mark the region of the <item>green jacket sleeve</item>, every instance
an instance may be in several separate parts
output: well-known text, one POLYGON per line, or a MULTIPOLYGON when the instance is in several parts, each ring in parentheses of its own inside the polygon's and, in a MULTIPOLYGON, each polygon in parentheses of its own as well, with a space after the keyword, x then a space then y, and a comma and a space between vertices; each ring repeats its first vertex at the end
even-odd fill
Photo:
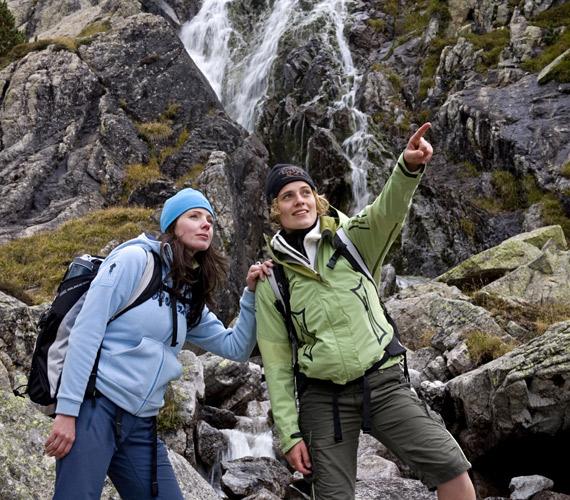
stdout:
POLYGON ((415 173, 410 172, 405 166, 402 154, 382 191, 372 204, 365 207, 360 213, 344 222, 342 224, 349 237, 358 249, 378 284, 379 283, 382 263, 390 247, 400 232, 411 205, 413 195, 420 181, 423 169, 415 173))
POLYGON ((291 360, 291 347, 285 325, 281 316, 274 305, 275 296, 267 280, 257 284, 256 295, 257 342, 262 356, 266 381, 268 386, 273 416, 283 452, 289 451, 301 438, 291 436, 299 432, 298 417, 294 387, 294 378, 291 360))

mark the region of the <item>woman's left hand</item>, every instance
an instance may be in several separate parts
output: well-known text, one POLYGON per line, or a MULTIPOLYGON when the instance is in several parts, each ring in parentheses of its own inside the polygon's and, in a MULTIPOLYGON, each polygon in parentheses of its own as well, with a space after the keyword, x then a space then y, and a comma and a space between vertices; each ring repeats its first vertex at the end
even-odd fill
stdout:
POLYGON ((265 280, 265 277, 271 275, 271 269, 274 265, 270 259, 262 263, 258 261, 249 268, 246 278, 247 287, 251 292, 255 292, 258 280, 265 280))
POLYGON ((412 136, 409 140, 406 148, 404 152, 404 158, 406 165, 410 170, 414 171, 419 169, 421 165, 428 163, 431 159, 433 154, 433 149, 431 145, 423 136, 431 127, 431 123, 427 122, 422 125, 412 136))

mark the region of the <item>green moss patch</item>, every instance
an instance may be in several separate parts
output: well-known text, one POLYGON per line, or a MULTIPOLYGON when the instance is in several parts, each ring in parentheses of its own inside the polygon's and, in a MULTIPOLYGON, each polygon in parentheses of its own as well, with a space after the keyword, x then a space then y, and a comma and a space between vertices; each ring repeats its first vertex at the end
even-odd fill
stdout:
POLYGON ((0 288, 8 293, 27 298, 29 303, 38 304, 51 299, 69 263, 76 255, 84 253, 97 254, 112 240, 125 241, 147 230, 157 229, 151 219, 153 209, 133 208, 110 208, 91 213, 87 216, 65 223, 58 229, 11 241, 0 246, 0 288))
POLYGON ((160 433, 174 432, 181 428, 183 422, 180 409, 182 398, 177 394, 172 385, 169 385, 165 393, 164 400, 165 402, 157 417, 157 428, 160 433))
POLYGON ((471 42, 477 50, 482 49, 482 59, 477 68, 478 71, 484 73, 489 69, 497 66, 501 52, 506 47, 510 40, 510 30, 505 28, 501 28, 496 30, 481 34, 470 33, 466 35, 467 40, 471 42))
MULTIPOLYGON (((570 2, 565 3, 547 10, 541 13, 531 20, 532 24, 540 27, 546 30, 545 39, 546 46, 540 54, 533 58, 523 62, 521 65, 524 70, 531 72, 539 72, 563 53, 570 48, 570 30, 567 29, 570 24, 570 2)), ((570 82, 570 60, 567 59, 559 64, 555 70, 550 74, 550 78, 561 83, 566 83, 570 82)))
POLYGON ((566 178, 570 178, 570 161, 561 167, 561 171, 560 172, 562 176, 566 178))

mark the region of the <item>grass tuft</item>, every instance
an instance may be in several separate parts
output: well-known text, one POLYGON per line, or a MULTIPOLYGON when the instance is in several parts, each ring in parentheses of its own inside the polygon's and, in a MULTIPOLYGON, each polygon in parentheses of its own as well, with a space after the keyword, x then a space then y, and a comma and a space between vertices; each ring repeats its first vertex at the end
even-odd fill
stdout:
POLYGON ((493 336, 481 331, 474 331, 468 335, 466 342, 469 354, 472 360, 477 366, 491 361, 500 357, 514 349, 516 345, 504 342, 500 338, 493 336))
POLYGON ((26 303, 38 304, 51 299, 69 263, 76 255, 84 253, 97 254, 112 240, 125 241, 147 230, 155 230, 155 224, 151 219, 153 209, 133 208, 110 208, 96 211, 84 217, 65 223, 58 229, 11 241, 0 246, 0 274, 2 278, 1 289, 14 296, 27 297, 26 303))
POLYGON ((89 38, 99 33, 107 32, 111 30, 111 24, 108 19, 103 21, 96 21, 90 24, 83 28, 81 32, 79 33, 78 38, 89 38))
POLYGON ((466 35, 467 40, 473 44, 477 50, 482 50, 482 60, 478 66, 477 70, 482 73, 486 72, 488 69, 496 67, 499 61, 499 57, 502 51, 510 41, 510 31, 506 28, 498 28, 500 29, 481 34, 470 33, 466 35))
POLYGON ((570 178, 570 161, 561 167, 561 168, 560 172, 562 176, 566 178, 570 178))

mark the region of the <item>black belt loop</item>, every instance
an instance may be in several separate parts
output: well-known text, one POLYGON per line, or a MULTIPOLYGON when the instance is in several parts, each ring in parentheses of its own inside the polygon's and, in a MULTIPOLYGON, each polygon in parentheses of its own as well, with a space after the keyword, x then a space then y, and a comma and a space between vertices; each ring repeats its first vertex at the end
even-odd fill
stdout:
POLYGON ((333 415, 334 437, 335 443, 342 442, 343 438, 342 436, 342 432, 338 399, 338 394, 339 390, 335 387, 333 390, 333 415))
POLYGON ((152 419, 152 456, 151 485, 151 497, 158 497, 158 482, 157 478, 158 456, 157 429, 157 420, 155 415, 152 419))
POLYGON ((117 406, 116 405, 116 410, 114 424, 115 437, 115 441, 117 449, 120 447, 120 442, 122 434, 122 419, 124 411, 123 409, 117 406))
POLYGON ((362 415, 363 419, 362 424, 362 431, 367 434, 371 434, 371 425, 370 408, 371 398, 370 387, 368 379, 366 373, 362 378, 362 389, 363 393, 362 410, 362 415))

